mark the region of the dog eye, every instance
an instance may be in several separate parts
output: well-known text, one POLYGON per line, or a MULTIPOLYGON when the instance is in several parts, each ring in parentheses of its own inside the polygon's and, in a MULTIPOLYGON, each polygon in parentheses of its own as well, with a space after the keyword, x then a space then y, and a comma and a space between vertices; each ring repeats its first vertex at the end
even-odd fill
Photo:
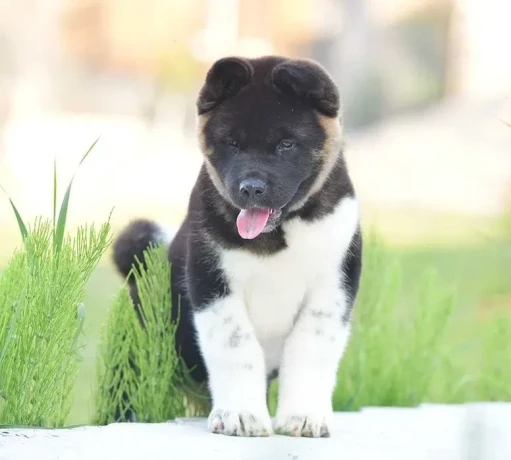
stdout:
POLYGON ((292 148, 294 145, 295 144, 291 141, 288 140, 284 140, 279 143, 278 148, 280 150, 286 150, 292 148))
POLYGON ((237 141, 233 140, 228 140, 227 143, 230 146, 235 148, 239 148, 239 143, 237 141))

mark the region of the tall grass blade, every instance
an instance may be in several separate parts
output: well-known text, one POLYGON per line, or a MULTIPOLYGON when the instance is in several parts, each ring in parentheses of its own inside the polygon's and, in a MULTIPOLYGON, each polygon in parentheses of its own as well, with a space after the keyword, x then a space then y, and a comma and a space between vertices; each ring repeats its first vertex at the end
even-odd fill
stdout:
POLYGON ((0 184, 0 189, 5 193, 9 200, 17 221, 21 236, 22 236, 23 241, 24 243, 28 235, 28 231, 26 226, 23 220, 14 203, 7 193, 7 192, 0 184))
POLYGON ((54 248, 56 255, 60 252, 62 245, 66 226, 69 202, 73 183, 74 179, 79 168, 94 148, 98 142, 100 138, 98 137, 90 147, 82 158, 67 188, 60 208, 59 213, 57 224, 54 230, 54 248))
POLYGON ((79 163, 79 167, 82 164, 95 147, 98 142, 99 142, 100 139, 100 135, 91 145, 80 161, 79 163))

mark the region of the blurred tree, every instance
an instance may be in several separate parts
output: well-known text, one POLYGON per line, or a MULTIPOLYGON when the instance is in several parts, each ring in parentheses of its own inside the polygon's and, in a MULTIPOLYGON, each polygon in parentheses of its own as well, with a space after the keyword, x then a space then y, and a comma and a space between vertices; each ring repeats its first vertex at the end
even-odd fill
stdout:
POLYGON ((194 89, 196 84, 201 65, 194 57, 191 52, 190 48, 181 43, 165 48, 160 54, 157 66, 157 72, 160 80, 165 90, 175 93, 186 93, 194 89))
POLYGON ((334 39, 327 54, 327 61, 326 65, 333 74, 339 85, 342 94, 347 128, 361 126, 376 120, 380 117, 383 105, 383 94, 379 72, 378 31, 370 16, 370 12, 366 0, 330 0, 329 14, 334 14, 342 19, 342 29, 334 35, 334 39))

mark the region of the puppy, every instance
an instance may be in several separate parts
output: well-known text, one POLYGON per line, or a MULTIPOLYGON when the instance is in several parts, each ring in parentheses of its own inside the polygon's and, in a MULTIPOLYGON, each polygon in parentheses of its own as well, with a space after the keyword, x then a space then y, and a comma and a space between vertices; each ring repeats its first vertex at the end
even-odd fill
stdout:
MULTIPOLYGON (((177 306, 180 297, 181 314, 176 336, 176 348, 197 381, 208 381, 212 402, 208 425, 210 432, 240 436, 268 436, 275 430, 284 436, 329 437, 338 366, 350 335, 350 319, 358 289, 361 270, 362 241, 357 200, 343 156, 343 141, 339 94, 336 86, 325 70, 313 61, 270 56, 254 59, 231 57, 220 59, 209 70, 197 100, 198 138, 204 161, 190 197, 187 216, 169 246, 169 260, 172 265, 173 305, 177 306), (279 375, 279 398, 274 428, 268 411, 266 397, 268 381, 279 375)), ((126 277, 136 256, 141 260, 143 251, 149 244, 162 242, 162 230, 153 222, 137 219, 119 235, 114 248, 114 259, 121 273, 126 277)), ((177 319, 176 308, 170 308, 173 319, 177 319)), ((132 285, 132 295, 137 303, 136 289, 132 285)))

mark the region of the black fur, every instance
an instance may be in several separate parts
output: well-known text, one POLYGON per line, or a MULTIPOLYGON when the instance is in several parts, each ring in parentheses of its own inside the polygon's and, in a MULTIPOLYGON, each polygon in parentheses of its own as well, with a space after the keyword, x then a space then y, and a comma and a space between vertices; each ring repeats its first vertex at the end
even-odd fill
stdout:
POLYGON ((298 95, 305 101, 318 111, 330 117, 334 117, 338 114, 340 107, 340 101, 337 88, 331 79, 322 71, 318 69, 316 65, 306 61, 284 61, 274 68, 271 75, 274 85, 285 94, 291 95, 291 97, 298 95))
POLYGON ((140 219, 130 223, 116 239, 113 246, 113 256, 114 262, 123 277, 127 277, 133 266, 135 259, 143 263, 143 253, 151 244, 156 245, 159 243, 158 236, 160 230, 157 224, 145 219, 140 219))
POLYGON ((223 101, 237 94, 243 87, 249 83, 252 75, 252 67, 247 60, 234 57, 228 57, 217 61, 208 72, 206 79, 206 83, 201 90, 197 106, 199 115, 203 114, 211 110, 223 101))
POLYGON ((341 282, 349 297, 347 307, 342 319, 345 324, 349 322, 350 320, 356 297, 358 292, 362 267, 362 255, 363 243, 361 230, 359 227, 353 237, 346 256, 341 267, 341 282))

